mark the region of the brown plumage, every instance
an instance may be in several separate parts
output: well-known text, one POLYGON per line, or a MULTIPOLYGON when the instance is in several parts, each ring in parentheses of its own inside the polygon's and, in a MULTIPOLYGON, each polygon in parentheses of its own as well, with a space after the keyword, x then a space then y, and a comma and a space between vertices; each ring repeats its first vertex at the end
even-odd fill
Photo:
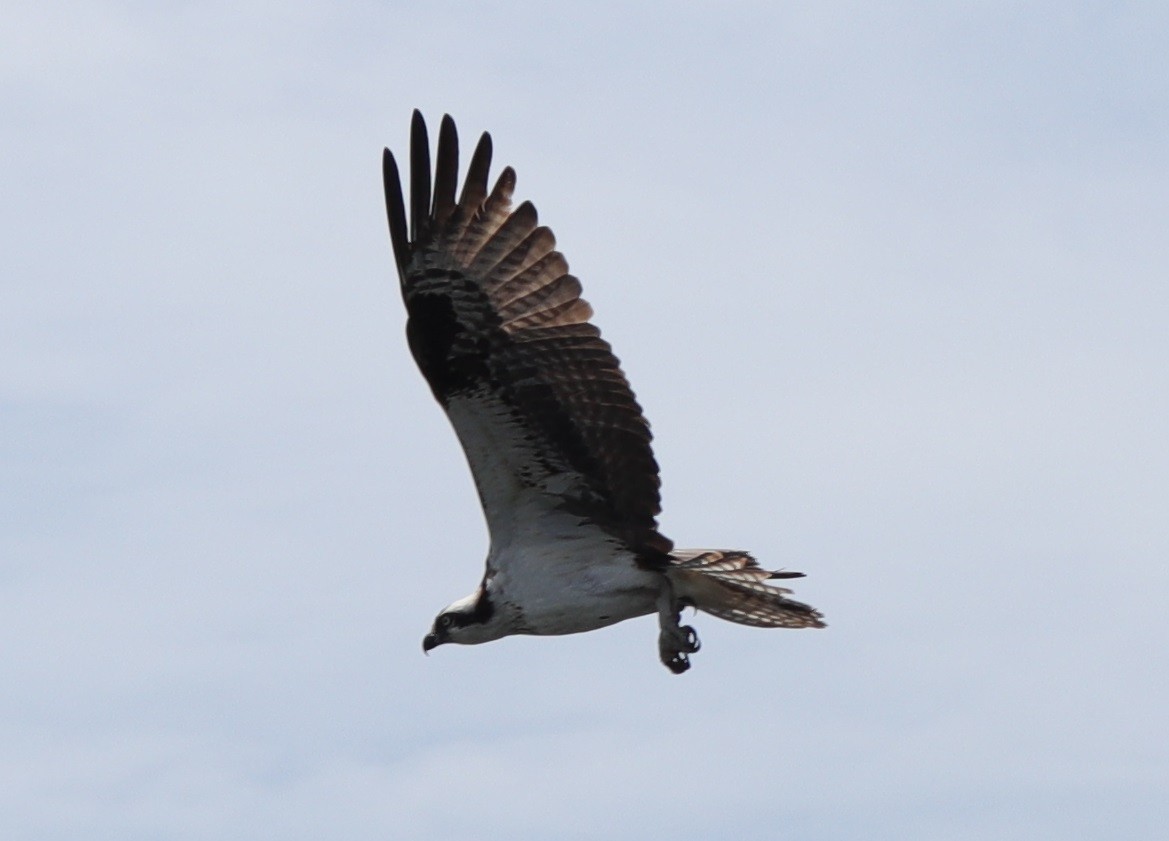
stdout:
POLYGON ((475 149, 460 199, 454 200, 458 163, 458 140, 453 120, 445 116, 440 127, 433 193, 431 197, 429 140, 424 120, 416 110, 411 131, 411 210, 408 224, 396 161, 387 149, 384 160, 388 217, 405 303, 412 318, 420 318, 427 329, 412 332, 411 348, 440 403, 456 392, 489 383, 532 430, 565 457, 582 484, 573 491, 581 511, 607 524, 635 549, 660 560, 673 544, 657 530, 656 516, 660 513, 658 466, 650 449, 650 428, 608 343, 588 320, 593 313, 548 228, 539 226, 536 208, 528 201, 512 209, 511 200, 516 180, 514 170, 505 167, 490 192, 486 189, 493 144, 485 132, 475 149), (454 300, 454 314, 427 312, 439 299, 454 300), (443 319, 440 341, 452 339, 450 347, 437 347, 432 324, 443 319))
POLYGON ((608 343, 589 320, 593 313, 556 242, 530 202, 511 206, 517 176, 506 166, 490 189, 491 136, 480 137, 458 198, 458 139, 452 119, 442 118, 432 179, 429 138, 422 116, 415 111, 411 129, 409 213, 395 157, 386 149, 383 166, 390 234, 408 316, 407 337, 413 357, 455 429, 470 465, 492 537, 484 578, 477 591, 441 612, 423 643, 426 650, 445 642, 479 643, 518 633, 545 634, 579 633, 641 615, 659 614, 659 657, 673 672, 685 671, 699 643, 693 629, 678 624, 682 607, 688 605, 740 624, 777 628, 823 627, 819 613, 768 582, 802 573, 765 571, 746 552, 711 550, 677 551, 656 525, 660 507, 658 466, 652 453, 650 428, 608 343))

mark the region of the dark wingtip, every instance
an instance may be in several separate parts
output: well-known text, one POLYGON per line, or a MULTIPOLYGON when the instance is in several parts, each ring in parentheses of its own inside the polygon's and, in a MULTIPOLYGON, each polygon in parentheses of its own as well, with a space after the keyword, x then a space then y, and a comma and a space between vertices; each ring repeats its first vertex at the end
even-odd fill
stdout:
POLYGON ((408 259, 409 248, 407 234, 407 222, 399 170, 392 152, 387 147, 383 153, 383 178, 389 230, 396 263, 401 277, 408 259))
POLYGON ((417 243, 425 237, 429 226, 431 195, 431 170, 429 144, 429 138, 425 121, 420 111, 415 109, 412 116, 410 150, 411 158, 410 233, 411 241, 417 243))
POLYGON ((432 210, 432 223, 440 230, 454 210, 458 173, 458 160, 459 154, 457 128, 449 114, 444 114, 440 126, 435 171, 434 190, 432 210))
POLYGON ((801 572, 789 571, 771 571, 769 575, 769 579, 790 579, 806 577, 806 574, 801 572))

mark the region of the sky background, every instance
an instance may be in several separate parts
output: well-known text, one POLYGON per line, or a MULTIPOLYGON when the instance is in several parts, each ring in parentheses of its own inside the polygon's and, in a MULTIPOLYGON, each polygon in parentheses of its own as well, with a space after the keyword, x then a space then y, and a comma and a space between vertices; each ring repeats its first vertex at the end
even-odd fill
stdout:
POLYGON ((1169 85, 1169 6, 1157 2, 774 3, 7 2, 0 48, 0 832, 11 839, 648 839, 1102 839, 1163 837, 1169 823, 1169 85), (651 420, 664 481, 663 530, 680 545, 750 549, 766 564, 806 571, 796 595, 823 610, 831 627, 821 632, 760 631, 697 616, 704 647, 681 678, 659 665, 652 617, 575 637, 509 640, 421 655, 420 641, 438 610, 479 583, 487 537, 463 455, 409 355, 381 199, 381 147, 405 153, 412 108, 456 117, 467 150, 482 129, 552 228, 651 420))

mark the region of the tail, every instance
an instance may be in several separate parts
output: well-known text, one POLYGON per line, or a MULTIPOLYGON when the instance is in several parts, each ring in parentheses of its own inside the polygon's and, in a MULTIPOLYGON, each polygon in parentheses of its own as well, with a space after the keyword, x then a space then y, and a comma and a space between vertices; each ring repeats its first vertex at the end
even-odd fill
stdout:
POLYGON ((764 583, 772 579, 803 577, 803 573, 762 569, 750 554, 740 551, 708 550, 688 550, 672 552, 673 563, 664 570, 671 583, 677 600, 728 621, 751 626, 773 628, 825 628, 821 613, 810 606, 786 597, 792 590, 764 583))

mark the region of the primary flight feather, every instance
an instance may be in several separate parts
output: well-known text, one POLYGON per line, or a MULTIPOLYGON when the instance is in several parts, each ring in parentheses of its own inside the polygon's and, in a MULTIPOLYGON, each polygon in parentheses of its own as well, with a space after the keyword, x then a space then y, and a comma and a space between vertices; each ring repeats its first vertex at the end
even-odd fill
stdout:
POLYGON ((415 360, 453 426, 468 459, 491 535, 486 570, 478 589, 441 611, 422 644, 427 651, 445 642, 475 644, 514 634, 552 635, 592 630, 634 617, 658 613, 660 660, 674 672, 684 672, 699 643, 693 629, 678 622, 686 605, 735 622, 762 627, 823 627, 818 611, 786 597, 790 590, 767 583, 771 579, 801 577, 801 573, 767 571, 744 551, 678 550, 658 529, 660 483, 649 426, 609 346, 589 319, 593 313, 548 228, 541 225, 530 201, 511 207, 516 173, 507 166, 488 189, 492 139, 484 132, 473 152, 461 192, 457 192, 459 148, 454 121, 443 116, 432 177, 428 128, 417 110, 411 125, 409 214, 394 154, 385 149, 383 168, 389 229, 408 317, 406 337, 415 360))

